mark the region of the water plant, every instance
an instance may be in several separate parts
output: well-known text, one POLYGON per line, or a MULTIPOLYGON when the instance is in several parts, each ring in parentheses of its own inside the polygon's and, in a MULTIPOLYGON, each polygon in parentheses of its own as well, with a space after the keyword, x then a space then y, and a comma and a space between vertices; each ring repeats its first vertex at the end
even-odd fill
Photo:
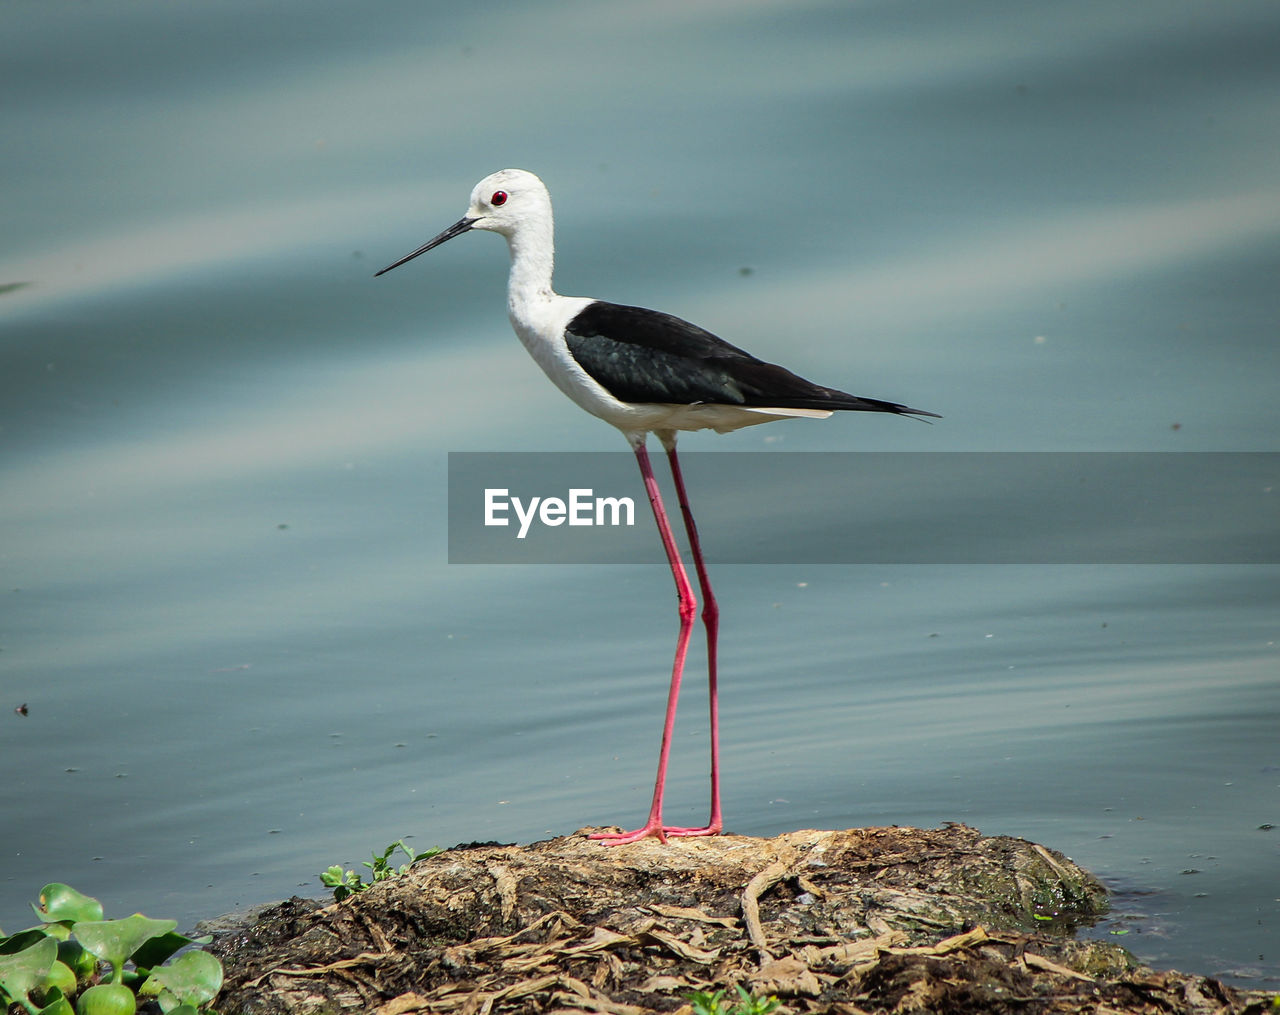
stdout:
POLYGON ((177 921, 152 919, 136 913, 123 919, 105 920, 100 902, 62 883, 50 883, 41 890, 38 903, 31 906, 41 924, 8 936, 0 935, 0 1004, 19 1004, 32 1015, 134 1015, 141 996, 154 998, 165 1015, 195 1015, 215 998, 222 985, 223 970, 217 958, 200 950, 182 951, 190 946, 207 943, 211 938, 192 939, 175 932, 177 921))
POLYGON ((385 848, 381 854, 373 852, 371 861, 364 861, 362 865, 371 870, 372 878, 367 884, 353 869, 344 871, 340 865, 332 865, 319 875, 321 882, 327 887, 333 889, 335 900, 340 902, 344 899, 365 890, 373 884, 406 873, 411 865, 418 860, 436 855, 442 851, 438 848, 432 848, 417 854, 401 840, 397 840, 385 848), (408 862, 396 868, 391 865, 390 857, 399 848, 408 858, 408 862))

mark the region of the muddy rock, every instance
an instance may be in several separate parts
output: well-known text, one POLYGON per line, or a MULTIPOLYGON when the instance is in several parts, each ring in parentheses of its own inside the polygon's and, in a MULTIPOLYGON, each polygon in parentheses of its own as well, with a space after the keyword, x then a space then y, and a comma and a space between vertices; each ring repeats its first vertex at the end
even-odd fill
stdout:
POLYGON ((220 936, 213 947, 226 967, 226 986, 215 1007, 225 1014, 366 1012, 386 1015, 569 1012, 637 1013, 690 1011, 689 992, 742 986, 758 995, 776 995, 786 1012, 1152 1012, 1264 1012, 1268 998, 1246 996, 1207 978, 1145 970, 1118 946, 1072 940, 1072 932, 1106 912, 1106 892, 1093 876, 1044 846, 952 825, 938 829, 883 828, 792 832, 770 839, 728 836, 639 843, 607 848, 578 834, 523 846, 488 845, 447 851, 336 905, 293 899, 220 936))

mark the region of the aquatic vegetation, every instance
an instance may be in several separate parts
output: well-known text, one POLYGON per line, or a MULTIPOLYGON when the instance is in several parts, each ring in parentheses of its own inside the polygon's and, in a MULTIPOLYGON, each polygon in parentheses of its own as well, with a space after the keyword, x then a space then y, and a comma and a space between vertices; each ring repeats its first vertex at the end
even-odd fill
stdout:
POLYGON ((211 938, 192 939, 175 932, 177 921, 152 919, 136 913, 123 919, 105 920, 101 902, 59 882, 45 885, 32 908, 41 925, 0 938, 0 1003, 18 1004, 34 1015, 134 1015, 141 997, 153 997, 167 1015, 193 1015, 214 999, 222 987, 223 969, 218 959, 205 951, 183 949, 210 942, 211 938))

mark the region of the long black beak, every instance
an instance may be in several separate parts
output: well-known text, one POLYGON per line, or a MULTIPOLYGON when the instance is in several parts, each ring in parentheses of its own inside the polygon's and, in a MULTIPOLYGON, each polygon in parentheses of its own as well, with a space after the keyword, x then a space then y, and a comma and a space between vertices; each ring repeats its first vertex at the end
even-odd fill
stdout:
POLYGON ((413 259, 450 239, 462 234, 471 229, 476 219, 464 217, 452 225, 422 246, 414 251, 375 273, 375 278, 413 259))

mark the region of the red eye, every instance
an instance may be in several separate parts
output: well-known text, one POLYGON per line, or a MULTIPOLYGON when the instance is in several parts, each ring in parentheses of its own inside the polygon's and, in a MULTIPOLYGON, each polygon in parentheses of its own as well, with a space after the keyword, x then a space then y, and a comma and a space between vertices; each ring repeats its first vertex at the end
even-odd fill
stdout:
POLYGON ((496 207, 505 204, 508 198, 508 194, 503 191, 495 191, 491 197, 490 204, 496 207))

